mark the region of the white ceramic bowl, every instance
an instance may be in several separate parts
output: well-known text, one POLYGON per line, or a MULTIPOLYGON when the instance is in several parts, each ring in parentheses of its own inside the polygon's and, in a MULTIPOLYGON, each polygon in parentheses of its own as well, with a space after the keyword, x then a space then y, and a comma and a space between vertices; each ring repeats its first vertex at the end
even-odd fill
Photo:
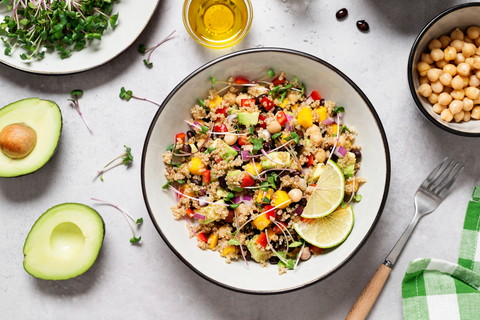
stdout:
POLYGON ((480 137, 480 120, 472 120, 468 122, 464 122, 456 123, 453 121, 449 123, 442 120, 440 116, 433 111, 432 106, 428 99, 418 94, 417 90, 420 85, 418 72, 415 67, 420 60, 422 53, 429 52, 428 45, 431 40, 436 39, 443 35, 449 35, 457 27, 465 32, 467 28, 473 25, 480 25, 480 2, 474 3, 467 3, 452 7, 441 13, 434 18, 424 27, 415 40, 411 50, 408 62, 408 79, 411 93, 421 113, 430 121, 437 126, 451 133, 463 136, 480 137))
POLYGON ((373 230, 379 219, 387 197, 390 177, 390 159, 386 137, 378 116, 370 102, 357 86, 347 77, 334 67, 316 57, 300 52, 287 49, 271 48, 242 50, 225 56, 208 63, 195 71, 181 82, 166 98, 153 120, 147 135, 143 151, 141 176, 144 199, 151 218, 161 236, 174 253, 194 271, 206 279, 223 287, 241 292, 263 294, 286 292, 304 287, 327 277, 344 265, 360 248, 373 230), (279 276, 277 266, 270 265, 267 269, 252 261, 248 267, 242 260, 226 264, 217 252, 203 251, 196 247, 196 238, 188 239, 185 220, 175 221, 169 207, 175 204, 174 194, 161 189, 166 181, 163 172, 162 154, 173 140, 176 133, 185 132, 189 129, 183 120, 190 117, 190 109, 199 98, 205 97, 210 86, 210 77, 227 80, 230 76, 245 76, 251 79, 260 79, 266 76, 271 67, 277 72, 284 71, 290 79, 295 75, 306 84, 308 92, 318 90, 326 100, 335 101, 346 109, 345 122, 359 132, 356 142, 362 146, 362 166, 358 176, 365 176, 369 180, 360 190, 364 200, 353 205, 356 219, 353 231, 343 244, 303 263, 295 271, 288 271, 286 275, 279 276))

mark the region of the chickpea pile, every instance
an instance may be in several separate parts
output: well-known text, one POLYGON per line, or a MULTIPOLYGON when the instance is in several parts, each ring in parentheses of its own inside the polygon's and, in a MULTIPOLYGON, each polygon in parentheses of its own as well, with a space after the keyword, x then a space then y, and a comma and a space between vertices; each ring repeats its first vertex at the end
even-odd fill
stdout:
POLYGON ((466 34, 458 28, 451 32, 449 36, 445 35, 431 41, 428 46, 430 53, 422 53, 421 61, 417 63, 416 68, 420 75, 420 86, 417 93, 427 98, 433 105, 433 111, 441 116, 442 120, 449 122, 453 120, 456 122, 467 121, 480 118, 480 27, 472 26, 467 29, 466 34))

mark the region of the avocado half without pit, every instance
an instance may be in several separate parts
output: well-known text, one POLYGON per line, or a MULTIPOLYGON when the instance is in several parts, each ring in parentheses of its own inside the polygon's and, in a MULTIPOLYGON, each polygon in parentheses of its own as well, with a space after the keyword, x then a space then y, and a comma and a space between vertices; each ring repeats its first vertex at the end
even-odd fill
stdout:
POLYGON ((62 127, 62 117, 61 112, 57 104, 51 101, 34 98, 29 98, 12 103, 0 109, 0 177, 15 177, 25 175, 34 172, 39 169, 49 161, 53 156, 56 150, 61 133, 62 127))
POLYGON ((48 280, 64 280, 76 277, 87 271, 94 263, 102 246, 105 233, 104 221, 97 211, 85 205, 76 203, 64 203, 51 208, 44 213, 34 224, 26 239, 23 251, 24 255, 24 269, 31 275, 37 278, 48 280))

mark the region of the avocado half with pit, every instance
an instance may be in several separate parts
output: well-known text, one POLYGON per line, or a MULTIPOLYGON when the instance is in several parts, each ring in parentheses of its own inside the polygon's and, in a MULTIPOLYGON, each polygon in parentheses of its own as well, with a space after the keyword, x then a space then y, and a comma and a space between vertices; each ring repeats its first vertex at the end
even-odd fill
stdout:
POLYGON ((62 127, 62 117, 60 109, 55 102, 36 98, 29 98, 12 103, 0 109, 0 177, 16 177, 28 174, 36 171, 48 162, 53 156, 56 150, 61 133, 62 127))
POLYGON ((85 205, 76 203, 64 203, 51 208, 47 211, 36 221, 28 235, 23 249, 24 257, 24 269, 31 275, 37 278, 48 280, 64 280, 73 278, 86 272, 94 263, 102 246, 105 233, 105 223, 97 211, 85 205))

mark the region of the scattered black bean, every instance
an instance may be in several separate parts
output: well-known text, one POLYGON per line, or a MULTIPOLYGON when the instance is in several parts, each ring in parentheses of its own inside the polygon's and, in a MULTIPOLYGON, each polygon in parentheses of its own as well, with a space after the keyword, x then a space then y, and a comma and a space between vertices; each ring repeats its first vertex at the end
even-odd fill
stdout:
POLYGON ((351 149, 351 152, 354 153, 355 156, 357 160, 361 158, 362 156, 361 151, 357 149, 351 149))
POLYGON ((302 130, 299 130, 295 131, 301 140, 302 139, 304 138, 304 132, 302 130))
POLYGON ((284 110, 280 107, 276 106, 274 109, 274 114, 276 114, 281 111, 282 111, 284 110))
POLYGON ((297 154, 301 153, 303 149, 303 146, 301 145, 296 145, 295 148, 295 152, 296 150, 297 154))
POLYGON ((182 150, 183 148, 183 152, 187 153, 191 153, 191 146, 188 144, 184 144, 182 150))
POLYGON ((249 250, 244 246, 243 245, 243 250, 245 257, 247 260, 251 259, 251 254, 249 250))
POLYGON ((200 186, 202 185, 202 181, 194 178, 190 178, 190 181, 195 184, 195 185, 200 186))
POLYGON ((299 206, 305 207, 307 204, 307 199, 303 198, 298 202, 299 206))
POLYGON ((202 147, 200 150, 201 153, 202 151, 202 153, 206 151, 208 149, 206 147, 202 147))
POLYGON ((299 171, 291 171, 289 175, 293 177, 296 176, 300 176, 301 174, 301 172, 299 171))
POLYGON ((195 133, 193 131, 189 130, 186 134, 189 139, 193 137, 194 137, 195 133))
POLYGON ((280 260, 278 257, 274 256, 269 259, 270 264, 274 265, 278 264, 278 263, 280 260))
POLYGON ((228 186, 227 185, 225 176, 222 176, 218 178, 218 180, 220 187, 224 188, 222 189, 227 189, 228 186))
POLYGON ((266 151, 270 151, 270 150, 274 149, 275 146, 273 141, 270 139, 271 140, 264 141, 263 145, 263 149, 266 151))
POLYGON ((336 12, 336 18, 340 20, 341 20, 345 19, 348 14, 348 10, 345 8, 343 8, 341 9, 336 12))
POLYGON ((320 101, 320 106, 324 106, 325 104, 325 99, 322 98, 320 101))
POLYGON ((369 30, 369 26, 367 22, 364 20, 358 20, 356 24, 358 29, 361 31, 366 32, 369 30))

